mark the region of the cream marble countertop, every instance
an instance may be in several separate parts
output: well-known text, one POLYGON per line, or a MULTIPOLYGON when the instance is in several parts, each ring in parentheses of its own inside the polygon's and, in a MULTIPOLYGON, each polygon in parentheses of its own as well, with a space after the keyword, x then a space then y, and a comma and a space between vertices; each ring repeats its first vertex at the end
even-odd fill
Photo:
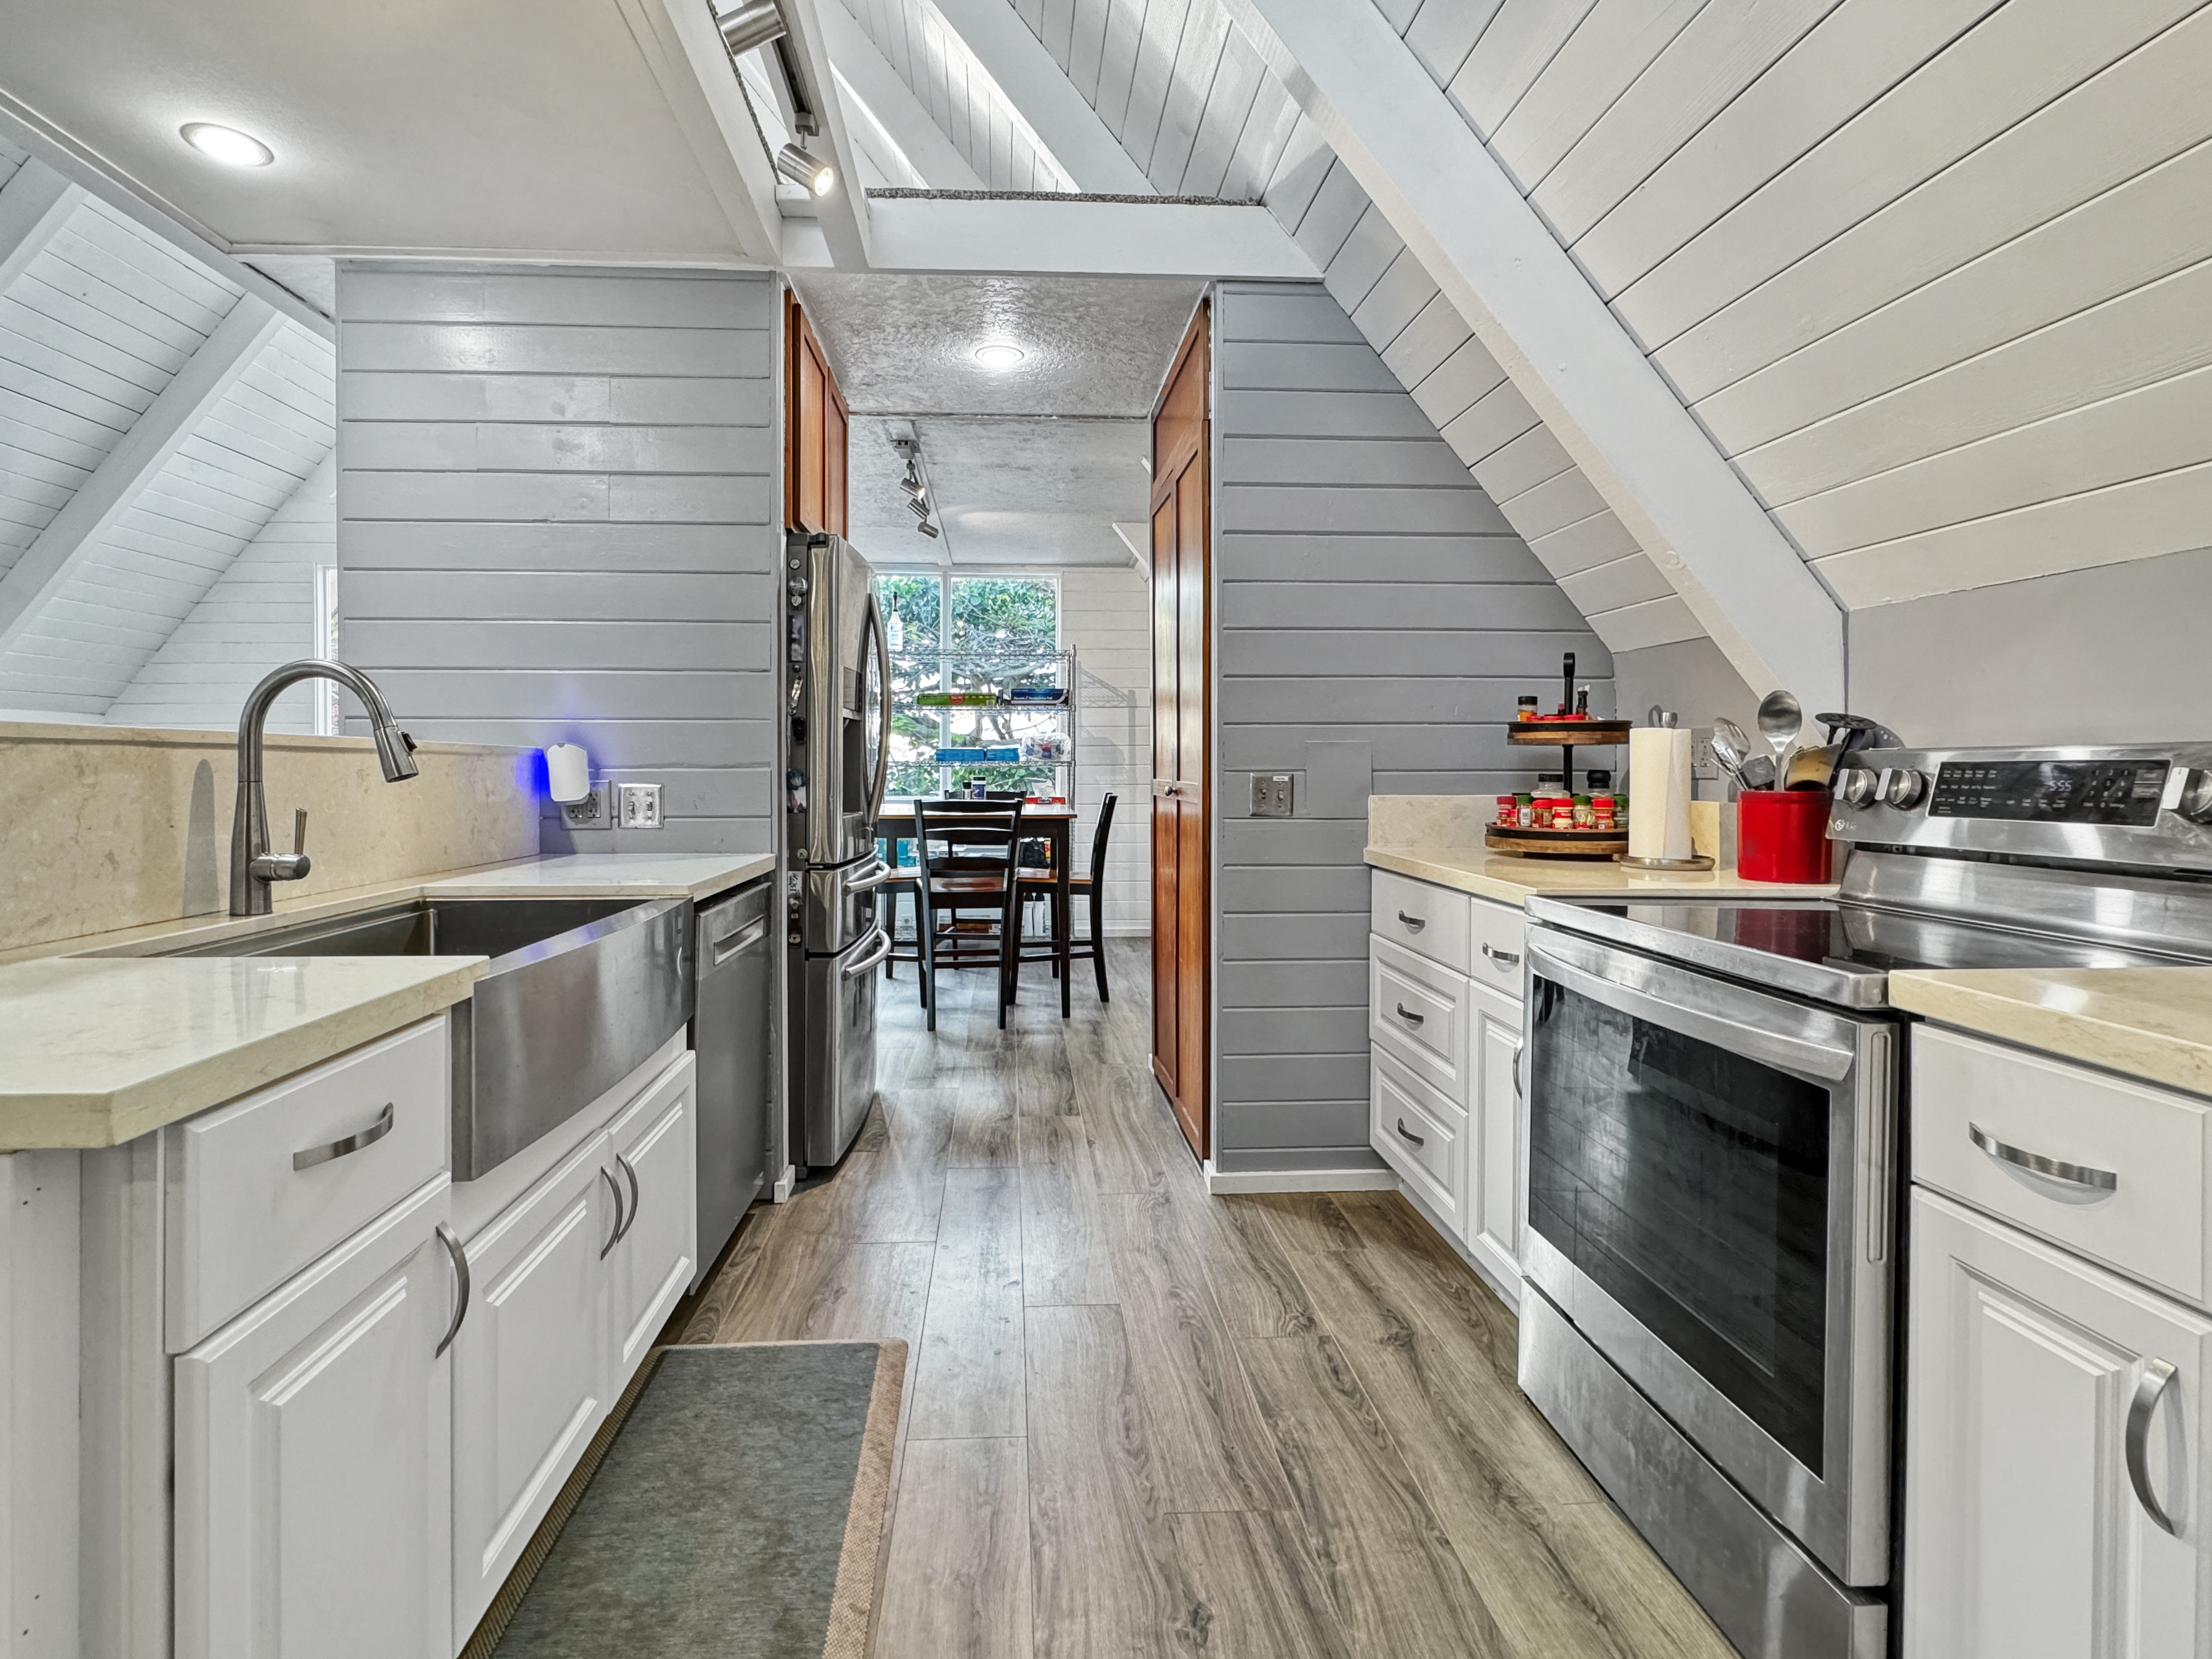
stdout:
POLYGON ((1448 848, 1425 845, 1414 848, 1368 847, 1364 860, 1372 866, 1516 906, 1533 895, 1583 895, 1610 894, 1672 897, 1688 896, 1751 896, 1780 898, 1832 897, 1833 884, 1797 884, 1747 880, 1729 868, 1673 872, 1643 872, 1607 860, 1574 861, 1528 859, 1479 848, 1448 848))
POLYGON ((2047 969, 1933 970, 1892 973, 1888 981, 1893 1005, 1943 1024, 2197 1093, 2212 1097, 2212 967, 2176 966, 2047 969))
POLYGON ((578 896, 686 896, 701 900, 770 872, 775 862, 771 854, 589 854, 551 855, 424 881, 424 892, 454 896, 503 896, 520 891, 556 891, 578 896))
POLYGON ((148 960, 55 958, 0 968, 0 1150, 98 1147, 121 1144, 193 1113, 257 1089, 443 1010, 468 996, 487 961, 479 957, 447 957, 148 960))

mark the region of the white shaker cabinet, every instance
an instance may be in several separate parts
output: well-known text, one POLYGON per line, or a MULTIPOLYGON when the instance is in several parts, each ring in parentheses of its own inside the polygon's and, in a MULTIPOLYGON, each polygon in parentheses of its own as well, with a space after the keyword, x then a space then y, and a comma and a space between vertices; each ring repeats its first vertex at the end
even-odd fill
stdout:
POLYGON ((611 1156, 625 1184, 628 1204, 619 1243, 608 1259, 615 1372, 610 1393, 618 1395, 690 1283, 696 1263, 696 1059, 689 1054, 609 1127, 611 1156))
POLYGON ((1916 1188, 1912 1200, 1906 1490, 1905 1659, 2156 1659, 2212 1651, 2212 1319, 1942 1196, 1916 1188))
POLYGON ((449 1365, 437 1350, 456 1309, 455 1269, 437 1228, 448 1214, 451 1182, 442 1175, 228 1322, 175 1361, 176 1659, 386 1659, 441 1651, 449 1631, 449 1365))
POLYGON ((1522 1040, 1522 1010, 1520 1002, 1478 984, 1472 988, 1470 1079, 1478 1096, 1471 1116, 1475 1127, 1465 1212, 1468 1218, 1467 1247, 1488 1270, 1492 1282, 1518 1291, 1517 1256, 1525 1207, 1525 1138, 1521 1127, 1519 1060, 1522 1040))
POLYGON ((453 1615, 450 1652, 463 1646, 587 1446, 605 1411, 610 1389, 605 1260, 617 1231, 620 1181, 603 1133, 595 1135, 466 1243, 472 1302, 453 1346, 453 1615))

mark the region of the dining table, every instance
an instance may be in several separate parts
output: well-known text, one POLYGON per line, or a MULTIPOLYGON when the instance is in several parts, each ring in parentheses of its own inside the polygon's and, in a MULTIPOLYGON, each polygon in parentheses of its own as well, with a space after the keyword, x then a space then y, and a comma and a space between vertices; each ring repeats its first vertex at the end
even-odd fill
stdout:
MULTIPOLYGON (((1022 811, 1022 838, 1045 841, 1049 851, 1051 885, 1048 890, 1052 931, 1052 953, 1060 988, 1061 1013, 1064 1018, 1072 1015, 1072 875, 1071 850, 1077 813, 1072 805, 1024 802, 1022 811)), ((877 820, 878 838, 890 842, 886 861, 895 871, 905 867, 899 844, 914 840, 914 799, 891 798, 884 802, 877 820)))

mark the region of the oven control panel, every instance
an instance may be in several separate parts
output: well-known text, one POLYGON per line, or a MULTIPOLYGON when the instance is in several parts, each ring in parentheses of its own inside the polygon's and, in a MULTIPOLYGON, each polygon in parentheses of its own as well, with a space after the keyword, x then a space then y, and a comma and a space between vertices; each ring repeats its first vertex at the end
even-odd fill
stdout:
POLYGON ((2212 872, 2212 744, 2106 748, 1869 750, 1850 753, 1836 781, 1829 834, 1844 842, 1917 849, 2212 872))
POLYGON ((1946 762, 1937 771, 1929 808, 1931 816, 2045 823, 2153 826, 2157 821, 2170 766, 2166 761, 1960 761, 1946 762))

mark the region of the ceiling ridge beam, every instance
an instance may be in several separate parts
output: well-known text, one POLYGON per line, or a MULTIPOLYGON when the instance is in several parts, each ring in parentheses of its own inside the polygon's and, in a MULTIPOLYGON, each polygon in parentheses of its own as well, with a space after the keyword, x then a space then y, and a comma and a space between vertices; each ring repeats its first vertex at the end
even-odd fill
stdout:
POLYGON ((0 580, 0 656, 9 651, 34 624, 46 605, 136 501, 170 459, 287 322, 276 308, 252 294, 245 294, 0 580))
POLYGON ((75 211, 85 194, 82 188, 34 156, 26 159, 0 190, 0 292, 4 292, 45 247, 75 211))
POLYGON ((932 0, 937 12, 962 40, 1060 167, 1083 192, 1104 194, 1157 194, 1147 177, 1007 0, 932 0))
POLYGON ((837 0, 832 0, 817 10, 831 61, 933 189, 985 189, 988 187, 879 50, 866 32, 837 0))
POLYGON ((1817 706, 1845 707, 1844 613, 1769 513, 1599 295, 1479 137, 1373 5, 1333 0, 1224 0, 1229 10, 1346 167, 1747 683, 1757 690, 1788 683, 1817 706))

